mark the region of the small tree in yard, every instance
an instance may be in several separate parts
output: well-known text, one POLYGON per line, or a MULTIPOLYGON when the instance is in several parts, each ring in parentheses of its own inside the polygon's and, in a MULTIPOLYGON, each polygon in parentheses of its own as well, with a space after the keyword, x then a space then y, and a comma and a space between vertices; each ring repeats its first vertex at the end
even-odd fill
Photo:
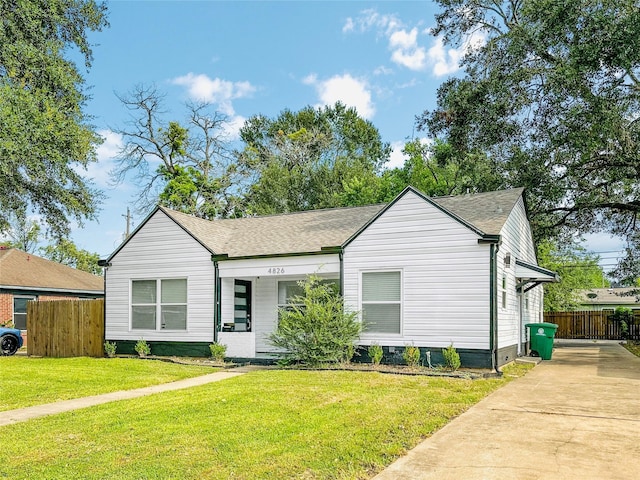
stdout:
POLYGON ((303 295, 293 297, 290 307, 279 309, 279 321, 277 329, 269 338, 271 344, 284 350, 285 360, 311 365, 316 365, 327 362, 338 362, 347 360, 361 331, 361 325, 357 318, 357 312, 345 312, 343 300, 337 291, 335 284, 328 284, 317 276, 313 275, 298 283, 303 290, 303 295))

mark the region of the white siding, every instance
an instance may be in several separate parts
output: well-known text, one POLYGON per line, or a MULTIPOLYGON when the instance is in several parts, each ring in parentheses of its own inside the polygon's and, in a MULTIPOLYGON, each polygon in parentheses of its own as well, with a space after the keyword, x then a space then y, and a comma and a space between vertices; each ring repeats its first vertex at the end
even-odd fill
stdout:
POLYGON ((214 326, 214 270, 210 253, 162 212, 158 210, 113 258, 106 277, 106 338, 110 340, 137 340, 141 338, 151 341, 179 341, 212 342, 214 326), (187 331, 168 331, 130 330, 130 287, 132 279, 160 279, 162 278, 186 278, 188 287, 187 300, 187 331))
POLYGON ((522 308, 523 316, 521 325, 519 324, 520 312, 519 296, 516 291, 515 260, 520 259, 529 263, 537 264, 535 249, 532 238, 530 226, 526 214, 523 200, 521 197, 510 214, 501 231, 502 243, 498 252, 497 264, 498 280, 498 349, 517 344, 520 333, 522 341, 526 341, 526 332, 523 324, 530 322, 539 322, 542 318, 542 305, 543 289, 541 285, 531 290, 525 295, 529 300, 529 307, 527 311, 524 307, 524 296, 522 308), (507 308, 502 308, 502 277, 506 277, 507 308), (511 256, 511 268, 505 268, 504 258, 508 252, 511 256))
POLYGON ((325 255, 314 255, 283 257, 232 260, 219 262, 219 274, 221 278, 228 277, 238 278, 249 277, 279 277, 295 275, 338 273, 340 268, 339 258, 337 254, 329 254, 325 255))
POLYGON ((402 270, 402 331, 400 335, 363 334, 361 338, 363 345, 375 341, 382 345, 397 346, 412 344, 419 346, 444 347, 453 342, 455 348, 489 349, 489 271, 490 265, 489 246, 478 244, 478 235, 414 193, 409 192, 393 205, 344 249, 344 293, 346 306, 360 311, 360 285, 362 272, 380 270, 402 270))

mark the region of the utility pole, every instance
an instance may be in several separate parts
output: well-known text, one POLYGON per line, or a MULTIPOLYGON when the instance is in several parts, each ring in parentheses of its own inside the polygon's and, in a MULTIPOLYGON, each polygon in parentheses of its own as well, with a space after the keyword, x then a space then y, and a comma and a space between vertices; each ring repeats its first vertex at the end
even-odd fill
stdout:
POLYGON ((130 227, 132 218, 131 216, 129 207, 127 207, 127 211, 126 215, 121 215, 126 218, 126 226, 125 239, 127 239, 130 235, 130 227))

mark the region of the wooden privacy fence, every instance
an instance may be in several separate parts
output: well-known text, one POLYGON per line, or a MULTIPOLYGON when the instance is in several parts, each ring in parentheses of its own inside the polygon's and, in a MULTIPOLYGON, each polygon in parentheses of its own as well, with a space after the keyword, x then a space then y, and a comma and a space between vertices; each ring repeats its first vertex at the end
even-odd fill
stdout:
MULTIPOLYGON (((569 312, 544 312, 544 322, 554 323, 558 325, 558 329, 555 335, 556 338, 572 339, 600 339, 619 340, 624 339, 620 323, 610 320, 611 312, 593 311, 573 311, 569 312)), ((640 340, 640 312, 634 312, 635 318, 634 322, 629 326, 628 339, 640 340)))
POLYGON ((101 357, 105 354, 103 350, 104 338, 104 299, 89 300, 30 301, 27 305, 27 328, 28 336, 27 351, 28 355, 48 357, 73 357, 82 356, 101 357))

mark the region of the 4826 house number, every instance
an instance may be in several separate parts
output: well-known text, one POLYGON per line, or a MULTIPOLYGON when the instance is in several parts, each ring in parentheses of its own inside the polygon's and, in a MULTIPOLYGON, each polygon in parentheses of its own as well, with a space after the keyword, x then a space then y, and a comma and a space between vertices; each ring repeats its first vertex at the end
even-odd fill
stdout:
POLYGON ((275 275, 283 274, 285 273, 285 269, 282 267, 273 267, 268 269, 268 274, 275 275))

